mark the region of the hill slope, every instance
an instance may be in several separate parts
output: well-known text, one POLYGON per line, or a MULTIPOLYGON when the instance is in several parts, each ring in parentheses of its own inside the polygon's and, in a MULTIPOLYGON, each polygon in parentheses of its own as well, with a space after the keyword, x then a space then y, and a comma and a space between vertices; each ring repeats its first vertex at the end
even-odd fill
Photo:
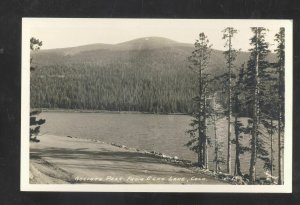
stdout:
MULTIPOLYGON (((43 50, 31 53, 33 60, 33 66, 38 67, 31 75, 31 107, 82 109, 94 109, 117 110, 136 111, 159 112, 189 112, 192 106, 190 101, 195 95, 195 75, 189 68, 189 63, 187 59, 193 50, 193 44, 179 43, 169 39, 157 37, 145 37, 113 45, 105 44, 95 44, 70 48, 43 50)), ((223 51, 213 50, 211 55, 209 67, 208 68, 210 73, 216 76, 225 73, 225 67, 223 51)), ((237 69, 240 65, 248 60, 249 53, 243 52, 239 53, 235 64, 237 69)), ((271 61, 276 56, 270 55, 271 61)))
MULTIPOLYGON (((181 43, 166 38, 158 37, 145 37, 113 45, 107 44, 94 44, 75 47, 55 49, 44 50, 32 52, 32 56, 34 60, 33 64, 40 67, 51 65, 64 65, 85 63, 94 64, 109 64, 116 61, 115 60, 127 63, 129 62, 134 64, 135 62, 129 61, 139 57, 146 63, 153 61, 164 61, 162 66, 169 65, 180 64, 184 63, 184 66, 189 66, 186 63, 188 57, 194 49, 193 44, 181 43)), ((211 56, 210 65, 210 69, 217 73, 224 73, 224 56, 222 51, 213 50, 211 56)), ((240 52, 238 56, 236 66, 248 60, 249 54, 245 52, 240 52)))

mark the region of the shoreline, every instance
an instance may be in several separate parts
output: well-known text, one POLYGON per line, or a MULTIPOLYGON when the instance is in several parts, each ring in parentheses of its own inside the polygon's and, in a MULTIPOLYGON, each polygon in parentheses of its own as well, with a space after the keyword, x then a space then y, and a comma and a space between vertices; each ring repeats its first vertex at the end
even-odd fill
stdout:
POLYGON ((160 113, 150 112, 132 111, 120 111, 102 110, 98 110, 80 109, 72 109, 54 108, 32 108, 29 110, 39 110, 43 112, 52 112, 71 113, 98 113, 117 114, 143 114, 162 115, 181 115, 190 116, 190 114, 186 113, 160 113))

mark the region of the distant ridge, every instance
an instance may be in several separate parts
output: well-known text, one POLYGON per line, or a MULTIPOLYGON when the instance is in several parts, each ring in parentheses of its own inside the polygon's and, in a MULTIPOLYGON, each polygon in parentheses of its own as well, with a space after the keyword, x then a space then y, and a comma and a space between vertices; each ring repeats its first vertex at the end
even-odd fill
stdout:
MULTIPOLYGON (((151 62, 160 62, 160 67, 167 67, 161 65, 166 64, 168 68, 174 64, 179 65, 184 65, 188 68, 187 59, 190 56, 194 48, 193 44, 179 42, 163 37, 150 36, 135 39, 115 44, 105 44, 101 43, 91 44, 73 47, 40 50, 31 53, 35 64, 42 67, 48 65, 73 64, 78 64, 85 63, 106 65, 107 64, 111 64, 117 57, 119 61, 127 64, 128 62, 135 63, 131 60, 140 57, 142 62, 144 61, 146 67, 151 62), (163 60, 163 56, 167 57, 163 60)), ((219 74, 224 72, 224 58, 223 51, 213 49, 210 60, 210 69, 214 72, 219 74)), ((237 68, 243 63, 247 63, 249 56, 249 52, 239 52, 235 64, 237 68)), ((274 59, 275 55, 271 53, 270 60, 274 59)))
POLYGON ((131 50, 152 49, 166 47, 173 47, 180 46, 193 47, 193 44, 183 43, 178 42, 167 38, 161 37, 143 37, 115 44, 109 44, 99 43, 83 45, 70 47, 61 48, 43 49, 37 52, 42 53, 55 52, 61 52, 67 55, 69 54, 72 55, 76 54, 80 52, 98 50, 108 49, 111 50, 131 50))
POLYGON ((33 52, 34 53, 49 53, 58 52, 63 53, 66 55, 73 55, 81 52, 88 51, 98 50, 103 49, 107 49, 111 47, 112 45, 110 44, 96 43, 94 44, 90 44, 78 46, 71 47, 59 48, 46 49, 33 52))

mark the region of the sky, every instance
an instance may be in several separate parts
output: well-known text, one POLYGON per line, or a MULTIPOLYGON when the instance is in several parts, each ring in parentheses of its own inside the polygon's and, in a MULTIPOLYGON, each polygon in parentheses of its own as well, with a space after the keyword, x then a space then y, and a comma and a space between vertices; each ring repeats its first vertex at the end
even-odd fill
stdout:
POLYGON ((274 40, 274 35, 278 32, 280 27, 285 25, 286 21, 282 20, 207 20, 185 19, 67 19, 31 18, 25 20, 26 24, 30 27, 30 35, 43 41, 42 49, 46 49, 70 47, 96 43, 115 44, 143 37, 163 37, 180 42, 187 43, 194 43, 200 32, 204 32, 208 37, 211 44, 213 44, 212 48, 220 50, 224 50, 224 42, 221 31, 226 27, 233 27, 239 31, 232 40, 234 48, 246 51, 250 48, 249 41, 252 35, 250 27, 257 26, 262 26, 268 28, 266 39, 271 44, 269 48, 273 51, 275 49, 274 40))

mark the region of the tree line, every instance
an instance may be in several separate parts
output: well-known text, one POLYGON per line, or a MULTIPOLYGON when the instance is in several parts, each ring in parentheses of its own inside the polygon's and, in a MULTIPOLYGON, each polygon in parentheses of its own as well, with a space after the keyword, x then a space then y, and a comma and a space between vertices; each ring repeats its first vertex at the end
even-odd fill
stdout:
POLYGON ((192 81, 194 77, 192 74, 188 73, 182 75, 180 71, 183 65, 178 65, 171 68, 156 69, 155 65, 149 65, 141 63, 127 64, 117 62, 115 63, 103 66, 86 63, 67 65, 52 65, 41 68, 32 73, 31 80, 31 107, 36 108, 54 108, 77 109, 105 110, 120 111, 135 111, 157 113, 191 113, 192 103, 189 99, 195 92, 192 81))

